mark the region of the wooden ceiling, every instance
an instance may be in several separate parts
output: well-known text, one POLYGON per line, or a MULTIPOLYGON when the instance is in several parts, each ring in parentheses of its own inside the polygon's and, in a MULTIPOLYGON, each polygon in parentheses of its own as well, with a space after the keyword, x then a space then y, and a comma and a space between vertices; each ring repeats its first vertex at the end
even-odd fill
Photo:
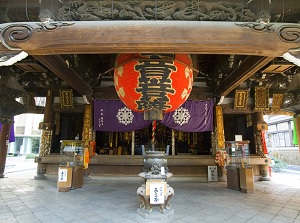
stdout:
POLYGON ((61 88, 73 88, 76 96, 86 95, 90 98, 100 98, 113 99, 117 98, 113 85, 113 73, 114 61, 118 53, 156 53, 163 54, 188 53, 192 55, 194 66, 199 72, 195 78, 193 90, 190 99, 203 100, 209 98, 234 97, 234 90, 240 88, 252 90, 254 86, 261 85, 269 87, 271 93, 285 93, 294 75, 299 71, 299 67, 280 57, 291 49, 299 47, 300 39, 300 6, 296 0, 276 0, 229 1, 225 2, 211 1, 202 1, 195 5, 182 1, 172 1, 167 4, 162 1, 89 1, 50 1, 28 0, 22 5, 17 0, 0 1, 0 27, 1 33, 0 56, 12 52, 26 51, 29 56, 13 65, 0 67, 0 76, 14 75, 27 92, 35 92, 35 96, 45 96, 48 89, 52 89, 57 96, 61 88), (269 14, 270 23, 256 23, 262 18, 261 13, 269 14), (49 21, 43 23, 39 21, 49 15, 49 21))

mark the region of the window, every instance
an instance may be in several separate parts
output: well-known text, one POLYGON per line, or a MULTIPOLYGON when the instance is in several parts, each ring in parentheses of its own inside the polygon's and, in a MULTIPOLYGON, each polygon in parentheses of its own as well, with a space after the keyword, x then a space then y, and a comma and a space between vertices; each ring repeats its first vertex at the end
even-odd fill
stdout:
POLYGON ((277 130, 276 125, 272 125, 268 126, 268 132, 276 132, 277 130))
POLYGON ((277 127, 278 131, 282 131, 290 129, 289 128, 288 122, 285 122, 277 124, 277 127))
POLYGON ((289 132, 284 132, 285 144, 286 147, 292 146, 291 143, 292 140, 291 140, 289 132))
POLYGON ((279 145, 280 147, 284 147, 285 145, 284 133, 278 133, 279 145))
POLYGON ((265 119, 268 123, 269 120, 268 133, 268 146, 273 147, 271 148, 282 147, 287 147, 294 146, 293 143, 293 135, 294 127, 293 118, 290 116, 275 116, 273 117, 265 117, 265 119))
POLYGON ((277 134, 272 134, 272 140, 274 147, 279 147, 279 143, 278 136, 277 134))

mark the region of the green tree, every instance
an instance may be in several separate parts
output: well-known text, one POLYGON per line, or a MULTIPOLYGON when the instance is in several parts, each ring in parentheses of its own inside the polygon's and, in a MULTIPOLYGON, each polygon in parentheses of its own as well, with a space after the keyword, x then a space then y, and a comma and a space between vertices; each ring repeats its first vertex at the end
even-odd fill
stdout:
POLYGON ((36 154, 40 153, 39 152, 40 138, 37 137, 33 137, 32 140, 32 153, 36 154))

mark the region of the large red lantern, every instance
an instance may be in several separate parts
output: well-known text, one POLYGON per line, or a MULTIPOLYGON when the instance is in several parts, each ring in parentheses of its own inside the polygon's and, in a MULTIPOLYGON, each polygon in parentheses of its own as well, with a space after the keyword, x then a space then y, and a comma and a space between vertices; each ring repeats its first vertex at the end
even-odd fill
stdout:
POLYGON ((139 54, 119 54, 116 59, 114 74, 114 83, 117 94, 127 107, 134 111, 139 112, 153 110, 157 110, 165 112, 169 112, 173 111, 182 105, 187 99, 191 93, 193 81, 193 67, 192 60, 189 54, 161 55, 153 54, 149 55, 139 54))

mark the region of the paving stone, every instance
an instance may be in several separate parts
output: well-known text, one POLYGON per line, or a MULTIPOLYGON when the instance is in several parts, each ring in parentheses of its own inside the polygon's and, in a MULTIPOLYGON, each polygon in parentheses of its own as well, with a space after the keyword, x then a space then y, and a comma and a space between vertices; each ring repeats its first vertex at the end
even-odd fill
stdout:
MULTIPOLYGON (((0 179, 0 223, 28 222, 33 223, 39 222, 54 223, 66 222, 75 223, 95 222, 100 223, 144 223, 158 223, 157 219, 145 219, 137 213, 140 202, 136 195, 136 191, 142 182, 138 177, 124 177, 116 178, 92 176, 91 180, 84 182, 84 187, 66 192, 57 192, 57 176, 47 175, 46 180, 33 180, 37 170, 33 169, 28 171, 6 174, 6 178, 0 179)), ((238 191, 227 189, 226 182, 200 183, 195 181, 178 178, 173 179, 168 183, 175 189, 175 194, 170 202, 175 214, 166 219, 159 219, 159 223, 174 223, 211 222, 215 223, 220 222, 241 223, 246 222, 250 223, 279 222, 300 222, 300 188, 289 184, 287 173, 273 173, 274 180, 267 182, 261 182, 255 181, 255 194, 245 194, 238 191), (284 174, 284 181, 278 179, 284 174)))

